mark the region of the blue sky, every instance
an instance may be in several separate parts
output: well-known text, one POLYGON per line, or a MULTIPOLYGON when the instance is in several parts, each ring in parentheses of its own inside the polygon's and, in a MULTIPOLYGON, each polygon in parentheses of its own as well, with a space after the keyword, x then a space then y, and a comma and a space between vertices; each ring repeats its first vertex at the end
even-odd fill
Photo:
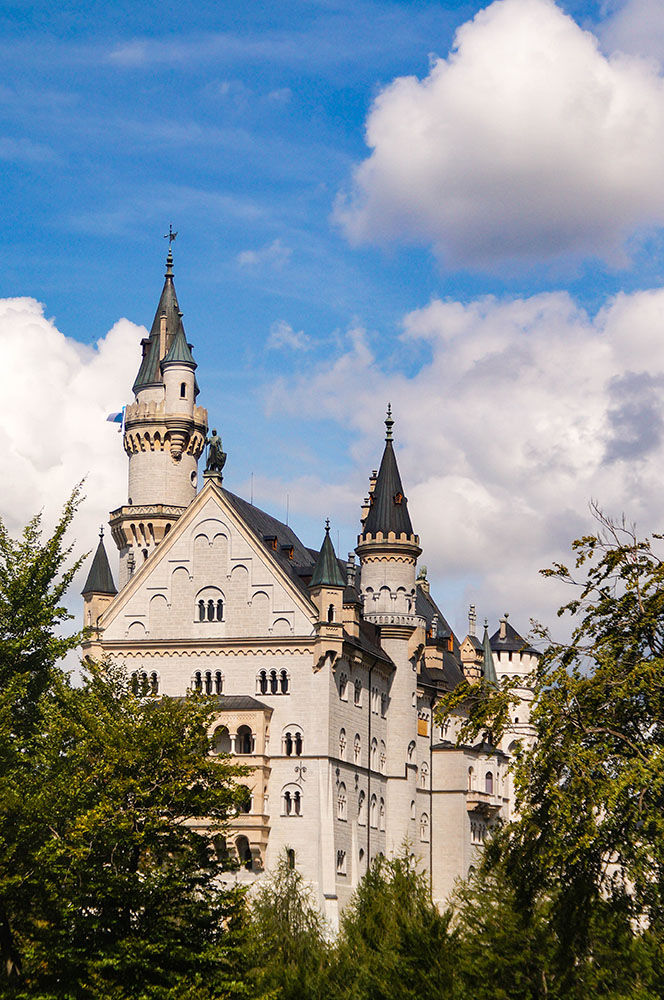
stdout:
POLYGON ((429 570, 459 631, 469 599, 493 618, 509 606, 525 628, 530 613, 548 618, 557 598, 538 591, 537 572, 586 526, 586 503, 592 497, 654 529, 660 455, 659 363, 651 336, 661 314, 663 197, 654 191, 664 155, 651 138, 663 109, 661 66, 664 20, 654 2, 567 2, 512 0, 489 3, 284 2, 165 5, 134 3, 0 3, 0 179, 4 222, 0 253, 0 300, 37 299, 45 314, 6 307, 0 336, 14 344, 15 381, 39 397, 32 424, 7 419, 5 432, 23 471, 2 512, 14 526, 87 472, 90 498, 80 533, 125 499, 124 458, 111 428, 99 425, 90 441, 76 438, 91 384, 99 404, 114 409, 127 401, 141 333, 130 325, 150 325, 160 291, 168 225, 175 228, 176 285, 197 360, 203 401, 229 452, 225 484, 246 495, 253 472, 256 501, 282 517, 288 500, 292 522, 310 545, 318 544, 324 516, 331 516, 343 554, 353 546, 367 474, 381 460, 383 408, 391 397, 404 477, 429 570), (48 486, 30 447, 56 410, 64 412, 61 432, 51 426, 48 486), (550 86, 532 50, 540 41, 552 61, 550 86), (491 79, 486 102, 467 103, 491 79))

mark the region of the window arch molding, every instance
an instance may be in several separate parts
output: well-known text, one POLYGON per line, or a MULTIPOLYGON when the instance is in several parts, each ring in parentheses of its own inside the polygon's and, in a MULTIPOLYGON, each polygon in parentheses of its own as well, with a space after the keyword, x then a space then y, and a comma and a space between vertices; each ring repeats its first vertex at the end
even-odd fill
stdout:
POLYGON ((285 756, 301 756, 303 752, 303 731, 301 726, 297 724, 291 724, 284 727, 282 731, 282 750, 285 756))
POLYGON ((215 586, 206 586, 197 593, 195 599, 194 617, 197 622, 202 623, 220 622, 225 620, 224 614, 225 606, 225 597, 223 591, 219 588, 215 586))
POLYGON ((303 815, 303 796, 301 787, 295 783, 290 783, 283 786, 281 793, 281 816, 293 817, 303 815))
POLYGON ((338 787, 337 794, 337 818, 343 822, 347 821, 347 794, 345 782, 341 782, 338 787))

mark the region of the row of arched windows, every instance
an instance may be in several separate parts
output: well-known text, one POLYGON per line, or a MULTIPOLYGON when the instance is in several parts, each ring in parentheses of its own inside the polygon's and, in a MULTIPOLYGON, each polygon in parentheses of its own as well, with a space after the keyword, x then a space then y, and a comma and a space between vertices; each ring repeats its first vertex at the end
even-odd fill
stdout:
MULTIPOLYGON (((386 716, 387 704, 387 694, 374 687, 370 691, 371 699, 371 710, 373 714, 378 714, 380 705, 380 713, 383 718, 386 716)), ((339 677, 339 699, 343 701, 348 701, 348 678, 346 673, 341 673, 339 677)), ((356 679, 353 683, 353 702, 355 706, 362 707, 362 683, 360 679, 356 679)))
POLYGON ((207 671, 196 671, 192 678, 192 689, 197 692, 209 695, 215 694, 219 695, 223 693, 223 674, 220 670, 214 671, 207 671))
POLYGON ((287 670, 283 669, 279 672, 275 668, 269 671, 261 670, 257 677, 257 693, 262 695, 271 694, 289 694, 290 690, 290 678, 287 670))
POLYGON ((201 599, 197 602, 198 617, 198 621, 202 622, 207 621, 222 621, 223 617, 224 605, 223 600, 219 599, 216 600, 210 599, 206 601, 201 599))
POLYGON ((214 752, 221 754, 235 754, 250 755, 255 752, 255 736, 248 724, 239 726, 236 733, 230 733, 228 729, 224 724, 216 728, 213 735, 214 752))
POLYGON ((130 676, 130 689, 133 694, 139 696, 157 695, 159 692, 159 678, 157 672, 153 671, 148 674, 146 671, 133 671, 130 676))
MULTIPOLYGON (((376 771, 380 770, 380 773, 386 773, 386 763, 387 759, 386 750, 386 744, 382 739, 380 742, 380 753, 378 740, 374 737, 371 744, 370 763, 371 769, 376 771)), ((339 758, 346 761, 347 747, 347 738, 345 728, 341 728, 339 736, 339 758)), ((356 732, 353 743, 353 764, 361 764, 361 737, 356 732)))

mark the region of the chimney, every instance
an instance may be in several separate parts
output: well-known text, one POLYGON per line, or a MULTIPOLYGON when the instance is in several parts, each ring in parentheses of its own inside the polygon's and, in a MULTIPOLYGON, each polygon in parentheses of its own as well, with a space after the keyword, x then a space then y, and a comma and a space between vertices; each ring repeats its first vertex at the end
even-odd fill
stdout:
POLYGON ((349 552, 347 562, 347 585, 353 588, 355 587, 356 573, 357 568, 355 562, 355 552, 349 552))
POLYGON ((500 618, 500 629, 499 636, 501 640, 506 640, 507 631, 506 633, 507 618, 509 617, 509 613, 505 612, 503 617, 500 618))
POLYGON ((469 608, 468 617, 468 632, 469 636, 476 637, 476 606, 472 603, 469 608))

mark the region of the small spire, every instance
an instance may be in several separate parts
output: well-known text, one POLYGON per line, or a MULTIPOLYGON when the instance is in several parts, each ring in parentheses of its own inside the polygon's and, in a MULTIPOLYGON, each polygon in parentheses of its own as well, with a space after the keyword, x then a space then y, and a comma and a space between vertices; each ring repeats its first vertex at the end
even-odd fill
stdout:
POLYGON ((485 617, 483 643, 483 652, 482 675, 485 682, 491 686, 498 687, 498 682, 488 632, 488 619, 485 617))
POLYGON ((326 518, 325 526, 325 530, 328 535, 330 531, 330 522, 329 518, 330 517, 326 518))
POLYGON ((387 411, 387 415, 385 420, 386 432, 386 441, 391 441, 393 437, 392 430, 394 423, 392 416, 391 404, 388 403, 387 411))
POLYGON ((103 523, 100 527, 99 537, 101 541, 102 539, 103 541, 104 533, 104 528, 103 523))

